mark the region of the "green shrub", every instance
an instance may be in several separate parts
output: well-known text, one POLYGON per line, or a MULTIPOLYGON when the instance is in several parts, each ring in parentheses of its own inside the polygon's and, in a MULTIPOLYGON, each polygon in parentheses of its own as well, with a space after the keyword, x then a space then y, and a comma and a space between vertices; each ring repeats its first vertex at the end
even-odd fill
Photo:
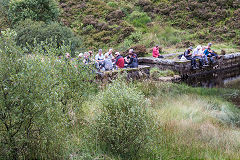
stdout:
POLYGON ((119 5, 115 2, 108 2, 107 5, 113 8, 117 8, 118 6, 119 5))
POLYGON ((124 82, 118 80, 111 84, 101 93, 99 101, 100 105, 100 113, 98 113, 96 123, 95 129, 97 132, 96 134, 98 139, 97 141, 100 145, 102 149, 106 148, 105 149, 113 154, 118 155, 125 159, 131 159, 136 158, 139 153, 145 146, 148 140, 150 130, 151 122, 149 119, 148 114, 145 107, 144 97, 142 93, 138 91, 135 87, 130 87, 124 82))
POLYGON ((165 27, 164 29, 159 32, 161 33, 158 33, 158 37, 160 41, 160 43, 164 44, 168 46, 170 45, 174 45, 181 42, 182 40, 183 39, 184 39, 186 35, 185 35, 172 27, 165 27))
POLYGON ((9 5, 9 13, 8 11, 9 18, 13 24, 14 24, 19 21, 21 21, 27 19, 31 19, 35 21, 38 21, 49 22, 57 20, 58 16, 60 15, 60 11, 57 2, 54 0, 11 0, 10 4, 9 5))
MULTIPOLYGON (((25 55, 23 50, 19 47, 15 45, 14 38, 14 32, 6 31, 0 39, 0 54, 1 58, 0 65, 0 92, 1 90, 0 100, 0 159, 65 159, 70 155, 66 155, 68 130, 74 120, 69 111, 73 112, 81 108, 82 101, 86 100, 88 96, 94 89, 95 84, 92 82, 94 75, 91 71, 91 69, 81 65, 72 65, 70 61, 59 60, 55 56, 55 47, 43 44, 39 45, 34 48, 34 54, 30 55, 25 55), (44 51, 48 53, 48 56, 43 55, 44 51)), ((65 46, 64 52, 69 51, 70 46, 65 46)))
POLYGON ((56 41, 58 45, 57 47, 61 46, 63 43, 68 44, 72 43, 71 44, 71 51, 73 52, 78 48, 80 47, 80 42, 81 44, 80 38, 74 36, 73 32, 68 27, 62 26, 58 23, 54 23, 46 24, 43 22, 35 22, 28 19, 18 24, 15 28, 17 35, 16 39, 17 45, 20 45, 21 47, 34 46, 34 43, 40 44, 43 41, 48 41, 52 39, 56 40, 56 41))
POLYGON ((136 27, 146 27, 146 24, 150 22, 151 22, 151 18, 144 12, 133 11, 128 17, 128 21, 136 27))
POLYGON ((127 38, 130 40, 135 43, 139 42, 142 38, 142 33, 140 32, 134 32, 127 38))

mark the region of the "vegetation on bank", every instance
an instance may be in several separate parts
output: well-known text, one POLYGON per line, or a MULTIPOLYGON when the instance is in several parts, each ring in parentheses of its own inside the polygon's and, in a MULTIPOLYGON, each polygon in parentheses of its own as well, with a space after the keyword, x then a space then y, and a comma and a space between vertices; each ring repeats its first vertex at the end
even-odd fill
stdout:
POLYGON ((57 54, 70 51, 70 45, 64 45, 56 50, 56 43, 36 45, 28 50, 22 50, 13 39, 16 35, 15 32, 3 32, 0 41, 0 76, 1 82, 0 93, 0 159, 102 159, 171 159, 239 159, 240 133, 240 110, 227 100, 240 94, 240 90, 226 89, 193 88, 182 84, 164 83, 150 81, 143 81, 127 82, 121 78, 105 86, 96 83, 94 79, 95 75, 90 66, 89 67, 62 59, 58 59, 57 54))
MULTIPOLYGON (((95 0, 87 1, 61 1, 61 13, 54 0, 28 0, 24 1, 12 0, 0 0, 0 23, 2 31, 0 37, 0 159, 240 159, 239 149, 240 145, 240 110, 228 100, 240 95, 240 89, 217 89, 193 88, 183 84, 163 83, 151 81, 141 81, 127 82, 121 77, 113 82, 104 86, 95 81, 95 73, 91 66, 85 66, 75 61, 71 62, 63 58, 59 60, 58 56, 68 52, 74 54, 83 48, 115 46, 124 50, 136 44, 143 44, 150 47, 157 43, 166 46, 180 46, 191 45, 188 41, 199 37, 203 42, 213 39, 223 42, 235 43, 235 39, 239 37, 239 27, 234 23, 238 18, 238 1, 229 1, 225 4, 220 0, 203 4, 202 8, 211 3, 212 11, 206 10, 206 14, 201 14, 201 10, 191 9, 201 1, 170 1, 164 0, 144 1, 140 0, 122 1, 95 0), (207 14, 219 28, 210 35, 223 35, 224 39, 215 39, 218 37, 204 37, 210 33, 210 18, 206 23, 203 19, 207 14), (33 9, 36 5, 45 10, 44 15, 33 9), (191 19, 192 14, 198 15, 189 22, 183 23, 179 20, 191 19), (202 24, 195 30, 196 22, 198 18, 202 24), (225 11, 217 14, 219 7, 225 11), (212 18, 219 15, 224 17, 212 18), (64 26, 60 21, 68 26, 64 26), (231 32, 232 36, 228 36, 231 32)), ((163 75, 174 75, 171 71, 162 72, 153 68, 152 74, 157 77, 163 75)))

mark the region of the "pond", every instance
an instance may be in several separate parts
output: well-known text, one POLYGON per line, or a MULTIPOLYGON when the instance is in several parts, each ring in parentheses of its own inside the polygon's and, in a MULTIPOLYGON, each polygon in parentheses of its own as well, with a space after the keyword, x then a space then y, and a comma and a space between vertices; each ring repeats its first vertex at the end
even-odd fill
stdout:
MULTIPOLYGON (((240 67, 235 67, 237 68, 232 68, 220 71, 210 73, 202 75, 196 76, 191 76, 187 78, 181 81, 191 86, 196 87, 215 88, 228 88, 240 90, 240 67)), ((231 99, 232 102, 237 105, 240 106, 240 97, 235 97, 231 99)))

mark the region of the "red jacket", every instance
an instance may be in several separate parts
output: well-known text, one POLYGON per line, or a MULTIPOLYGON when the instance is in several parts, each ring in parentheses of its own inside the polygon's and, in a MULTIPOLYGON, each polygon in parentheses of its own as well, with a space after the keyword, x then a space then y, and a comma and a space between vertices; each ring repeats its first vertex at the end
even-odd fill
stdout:
POLYGON ((124 58, 122 56, 118 56, 116 59, 116 64, 118 68, 124 68, 124 58))
POLYGON ((159 53, 159 49, 156 47, 154 47, 153 50, 152 55, 153 53, 153 57, 157 58, 160 54, 159 53))

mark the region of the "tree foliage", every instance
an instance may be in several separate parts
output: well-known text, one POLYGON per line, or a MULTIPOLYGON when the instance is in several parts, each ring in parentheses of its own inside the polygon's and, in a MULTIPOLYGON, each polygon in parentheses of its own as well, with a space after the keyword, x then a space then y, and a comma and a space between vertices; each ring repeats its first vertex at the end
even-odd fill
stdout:
MULTIPOLYGON (((29 55, 25 55, 23 50, 15 44, 13 40, 16 33, 12 32, 4 32, 0 40, 0 55, 1 59, 0 64, 0 140, 0 159, 61 159, 65 157, 65 153, 68 134, 68 129, 72 123, 73 117, 71 117, 69 112, 81 108, 81 103, 94 88, 95 84, 91 81, 94 75, 89 73, 91 69, 85 69, 82 65, 75 66, 63 60, 58 60, 55 56, 55 47, 43 44, 37 46, 32 50, 34 54, 29 55), (42 53, 48 52, 47 56, 42 53), (41 49, 43 45, 45 50, 41 49)), ((64 51, 70 48, 66 46, 64 51)))
POLYGON ((9 5, 9 14, 8 12, 9 18, 14 25, 16 22, 24 20, 29 18, 30 19, 37 21, 40 21, 49 22, 57 20, 58 16, 60 15, 60 11, 57 2, 54 0, 11 0, 10 4, 9 5))
POLYGON ((29 19, 26 20, 21 22, 15 27, 17 34, 16 41, 18 46, 19 44, 21 47, 25 47, 29 45, 33 47, 35 43, 39 44, 43 41, 49 41, 53 39, 57 42, 58 46, 57 47, 61 46, 63 43, 67 44, 71 44, 71 51, 74 52, 78 47, 79 49, 81 45, 81 41, 80 38, 75 36, 71 30, 71 29, 65 26, 60 25, 60 24, 55 22, 48 24, 47 24, 43 22, 35 22, 29 19))

